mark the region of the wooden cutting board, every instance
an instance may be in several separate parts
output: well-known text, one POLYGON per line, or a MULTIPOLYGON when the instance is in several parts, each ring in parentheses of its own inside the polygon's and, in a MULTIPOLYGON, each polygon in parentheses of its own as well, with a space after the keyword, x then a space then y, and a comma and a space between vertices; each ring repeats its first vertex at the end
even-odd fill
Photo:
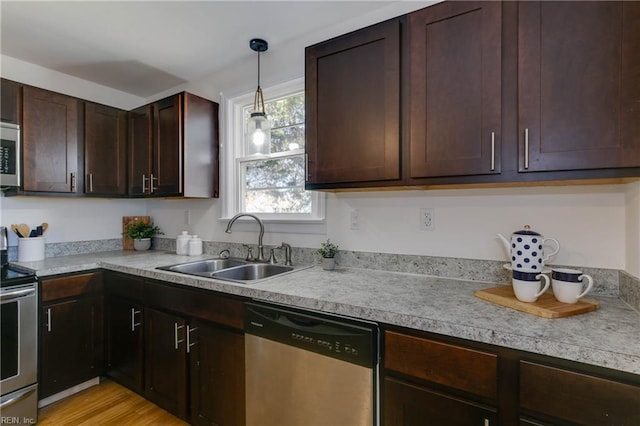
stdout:
POLYGON ((134 250, 134 246, 133 239, 126 237, 124 233, 130 224, 136 222, 140 221, 146 223, 151 223, 151 219, 150 216, 123 216, 122 221, 122 226, 123 238, 122 242, 123 250, 134 250))
POLYGON ((580 299, 576 304, 568 304, 557 301, 551 291, 546 292, 535 302, 530 303, 518 300, 515 296, 512 286, 508 285, 502 286, 475 291, 475 296, 488 301, 494 303, 524 312, 546 318, 560 318, 584 313, 596 310, 599 306, 599 302, 589 299, 580 299))

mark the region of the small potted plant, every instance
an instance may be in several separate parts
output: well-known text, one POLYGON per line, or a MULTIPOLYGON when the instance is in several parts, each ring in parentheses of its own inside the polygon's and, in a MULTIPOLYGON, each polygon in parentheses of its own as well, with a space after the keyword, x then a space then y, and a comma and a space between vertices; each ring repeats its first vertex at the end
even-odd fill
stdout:
POLYGON ((134 248, 139 251, 148 250, 151 246, 151 238, 158 234, 163 234, 159 227, 154 225, 153 223, 146 223, 141 221, 137 221, 130 224, 127 228, 125 234, 128 237, 134 240, 134 248))
POLYGON ((326 242, 322 242, 320 247, 314 252, 322 257, 322 265, 323 269, 328 270, 333 270, 335 267, 335 257, 338 252, 338 245, 332 244, 329 238, 326 242))

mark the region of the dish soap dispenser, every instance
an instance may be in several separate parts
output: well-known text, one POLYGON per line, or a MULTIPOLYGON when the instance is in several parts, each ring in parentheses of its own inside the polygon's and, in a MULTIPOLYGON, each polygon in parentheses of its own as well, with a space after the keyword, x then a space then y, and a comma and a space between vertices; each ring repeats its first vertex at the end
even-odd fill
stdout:
POLYGON ((188 233, 188 231, 182 231, 181 234, 176 237, 176 254, 179 255, 187 255, 188 253, 188 244, 191 237, 188 233))
POLYGON ((202 255, 203 250, 203 246, 202 241, 197 235, 193 235, 189 240, 188 245, 188 254, 189 256, 193 256, 202 255))

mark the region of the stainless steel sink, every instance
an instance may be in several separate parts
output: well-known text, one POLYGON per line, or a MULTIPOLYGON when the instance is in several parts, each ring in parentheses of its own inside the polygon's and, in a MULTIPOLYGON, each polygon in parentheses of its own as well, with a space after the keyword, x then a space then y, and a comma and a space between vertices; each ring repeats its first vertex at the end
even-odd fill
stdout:
POLYGON ((196 275, 209 276, 214 272, 233 267, 246 264, 248 262, 237 259, 227 259, 217 258, 215 259, 203 260, 180 264, 158 267, 157 269, 166 270, 188 274, 196 275))
POLYGON ((279 265, 256 263, 252 263, 227 269, 211 274, 211 278, 226 279, 237 281, 254 281, 270 277, 294 270, 294 267, 279 265))
POLYGON ((303 266, 288 266, 275 264, 252 262, 235 258, 226 259, 220 258, 210 259, 178 264, 157 267, 156 269, 164 270, 179 273, 236 282, 237 283, 250 284, 279 275, 311 267, 313 265, 303 266))

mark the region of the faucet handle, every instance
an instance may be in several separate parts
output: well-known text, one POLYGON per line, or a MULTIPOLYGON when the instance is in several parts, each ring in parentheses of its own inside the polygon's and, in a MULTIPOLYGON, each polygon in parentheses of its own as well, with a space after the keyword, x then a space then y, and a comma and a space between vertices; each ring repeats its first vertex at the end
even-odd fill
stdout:
POLYGON ((252 251, 252 247, 248 245, 244 244, 241 245, 248 250, 247 255, 245 259, 247 261, 255 261, 255 259, 253 256, 252 251))
POLYGON ((230 250, 228 249, 224 249, 219 252, 219 257, 222 259, 228 259, 230 256, 230 250))
POLYGON ((268 261, 271 264, 277 264, 277 259, 275 255, 275 251, 276 249, 280 249, 280 247, 275 247, 270 249, 270 253, 268 261))

